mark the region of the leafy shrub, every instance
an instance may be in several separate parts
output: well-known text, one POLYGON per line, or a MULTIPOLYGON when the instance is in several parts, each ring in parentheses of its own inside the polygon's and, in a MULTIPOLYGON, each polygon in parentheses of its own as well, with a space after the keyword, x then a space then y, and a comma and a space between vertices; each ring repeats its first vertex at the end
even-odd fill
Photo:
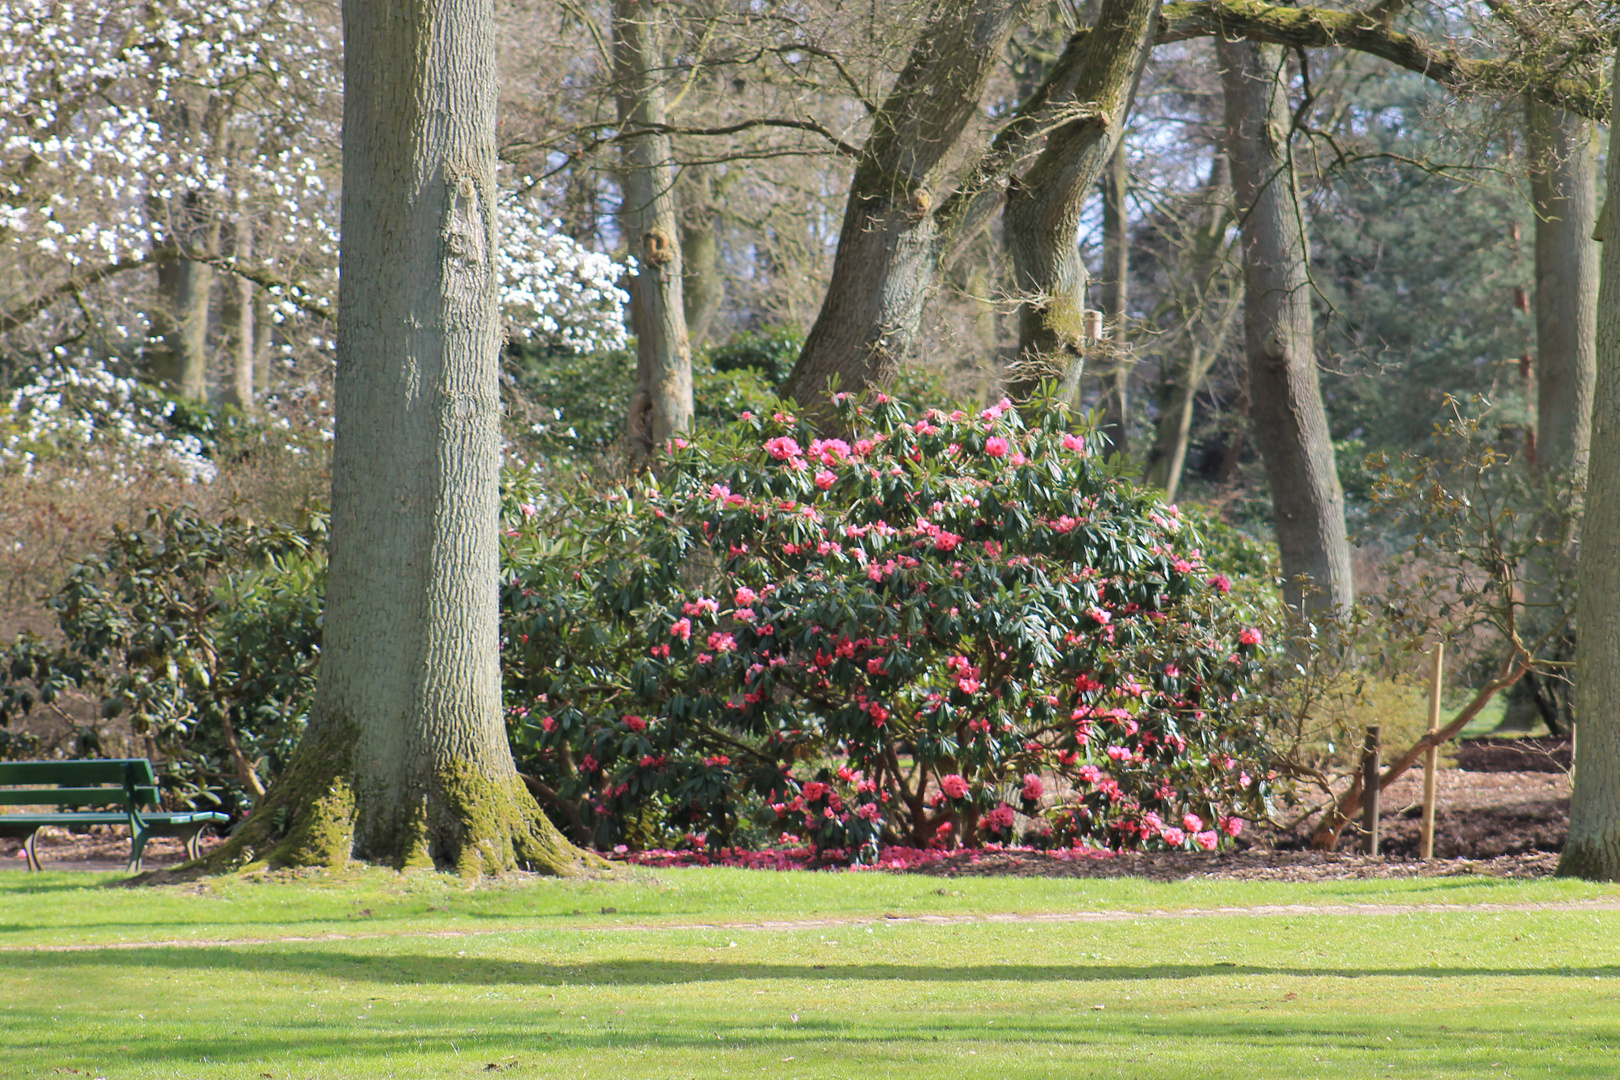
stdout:
POLYGON ((311 513, 298 528, 255 525, 242 519, 212 522, 189 507, 151 515, 145 529, 119 529, 107 547, 75 570, 50 602, 64 641, 57 646, 27 635, 13 642, 0 675, 0 727, 5 727, 39 702, 52 703, 70 688, 88 688, 100 698, 105 717, 128 715, 134 733, 169 758, 164 784, 176 802, 219 804, 239 810, 281 766, 301 732, 314 686, 325 575, 325 517, 311 513))
POLYGON ((838 394, 843 423, 862 438, 821 440, 790 414, 745 414, 735 426, 676 445, 660 472, 614 494, 539 504, 522 482, 507 490, 502 643, 511 730, 522 765, 563 826, 599 845, 634 840, 626 824, 660 813, 670 826, 718 845, 733 844, 751 798, 763 801, 775 829, 829 848, 872 850, 880 843, 968 845, 1011 839, 1020 816, 1039 818, 1052 842, 1211 849, 1265 804, 1261 727, 1245 710, 1261 635, 1228 619, 1224 600, 1231 583, 1202 565, 1197 534, 1154 495, 1109 474, 1093 436, 1068 433, 1055 410, 1031 428, 1004 402, 977 415, 933 410, 914 417, 884 394, 869 408, 838 394))

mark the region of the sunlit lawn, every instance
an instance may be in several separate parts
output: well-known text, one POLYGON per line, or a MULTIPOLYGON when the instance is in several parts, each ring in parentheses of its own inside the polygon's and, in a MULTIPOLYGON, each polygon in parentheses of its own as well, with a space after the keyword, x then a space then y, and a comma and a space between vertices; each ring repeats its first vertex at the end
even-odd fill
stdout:
POLYGON ((373 874, 134 890, 100 888, 88 874, 0 872, 0 1077, 82 1076, 208 1078, 456 1077, 508 1072, 519 1076, 628 1078, 705 1076, 1308 1077, 1614 1076, 1620 1073, 1620 912, 1591 908, 1541 911, 1443 910, 1344 913, 1342 905, 1469 905, 1620 901, 1615 887, 1466 878, 1321 884, 945 879, 917 876, 692 870, 626 874, 617 882, 517 882, 471 890, 452 878, 373 874), (1257 915, 1211 914, 1215 908, 1297 904, 1301 909, 1257 915))

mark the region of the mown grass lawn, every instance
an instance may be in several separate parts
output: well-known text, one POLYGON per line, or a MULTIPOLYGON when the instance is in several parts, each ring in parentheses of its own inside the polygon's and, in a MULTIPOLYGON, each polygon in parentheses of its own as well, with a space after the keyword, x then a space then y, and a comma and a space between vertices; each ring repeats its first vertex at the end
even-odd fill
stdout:
POLYGON ((1558 881, 1516 882, 1463 878, 1321 884, 961 879, 875 874, 784 874, 714 869, 624 873, 614 882, 512 882, 471 889, 451 878, 370 873, 131 890, 103 888, 88 874, 0 872, 0 1076, 142 1078, 598 1077, 619 1080, 643 1077, 1606 1077, 1620 1076, 1620 915, 1617 888, 1558 881), (1559 905, 1538 910, 1496 910, 1481 905, 1559 905))

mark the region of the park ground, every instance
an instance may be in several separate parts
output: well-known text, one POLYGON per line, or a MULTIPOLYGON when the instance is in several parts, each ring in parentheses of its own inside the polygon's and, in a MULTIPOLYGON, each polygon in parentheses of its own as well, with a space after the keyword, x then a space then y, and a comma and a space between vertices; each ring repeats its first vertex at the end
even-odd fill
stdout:
MULTIPOLYGON (((1421 864, 1406 859, 1254 850, 1214 859, 1187 856, 1083 861, 1008 855, 964 855, 919 873, 620 868, 592 879, 561 881, 520 876, 474 885, 437 874, 275 872, 141 888, 120 888, 113 841, 88 838, 47 849, 48 873, 31 876, 10 858, 0 884, 0 1077, 132 1080, 326 1080, 492 1076, 581 1078, 774 1077, 1354 1078, 1614 1077, 1620 1054, 1620 887, 1547 877, 1555 855, 1536 849, 1421 864)), ((1560 772, 1493 774, 1563 782, 1560 772)))

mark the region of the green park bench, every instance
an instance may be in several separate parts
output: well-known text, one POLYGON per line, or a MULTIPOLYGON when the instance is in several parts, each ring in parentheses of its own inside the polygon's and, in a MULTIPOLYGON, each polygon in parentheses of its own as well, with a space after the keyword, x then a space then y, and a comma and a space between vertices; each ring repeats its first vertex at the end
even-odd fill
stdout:
POLYGON ((140 871, 144 846, 152 836, 171 836, 183 839, 189 858, 198 858, 198 838, 203 828, 225 824, 229 816, 219 812, 163 812, 145 809, 159 806, 158 789, 151 764, 147 759, 0 761, 0 806, 49 806, 59 808, 53 812, 0 812, 0 836, 25 837, 25 851, 30 871, 42 870, 35 846, 39 829, 49 826, 127 825, 131 832, 130 872, 140 871), (69 811, 65 807, 92 808, 69 811))

